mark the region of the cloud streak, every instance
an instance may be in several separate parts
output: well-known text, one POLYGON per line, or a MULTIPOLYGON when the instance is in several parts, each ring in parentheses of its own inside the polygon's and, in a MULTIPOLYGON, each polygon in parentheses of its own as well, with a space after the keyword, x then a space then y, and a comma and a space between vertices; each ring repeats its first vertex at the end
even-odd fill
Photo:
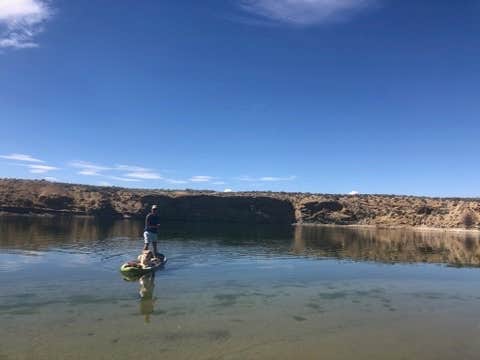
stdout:
POLYGON ((13 154, 5 155, 0 155, 0 158, 17 161, 29 162, 40 163, 44 163, 44 161, 33 157, 30 155, 25 154, 11 153, 13 154))
MULTIPOLYGON (((227 190, 228 183, 223 179, 219 177, 206 175, 199 175, 183 178, 176 178, 166 177, 161 173, 154 169, 141 166, 124 164, 106 165, 88 161, 78 160, 74 160, 66 163, 70 171, 74 170, 75 174, 97 178, 97 183, 124 182, 151 182, 177 185, 192 184, 198 186, 220 186, 224 185, 227 190)), ((15 161, 14 165, 20 166, 28 168, 30 173, 39 174, 44 174, 51 171, 63 169, 57 167, 48 165, 45 161, 27 154, 12 153, 7 155, 0 155, 0 159, 6 159, 15 161)), ((250 182, 255 185, 268 183, 294 181, 297 177, 293 175, 287 176, 268 176, 254 177, 247 175, 229 179, 244 182, 250 182)))
POLYGON ((132 172, 124 174, 125 177, 137 179, 156 180, 162 179, 162 176, 154 172, 146 171, 140 171, 136 172, 132 172))
POLYGON ((292 181, 296 179, 296 176, 281 177, 277 177, 267 176, 266 177, 262 177, 259 179, 260 181, 269 182, 289 181, 292 181))
POLYGON ((78 174, 88 176, 99 176, 101 175, 98 171, 90 169, 86 169, 79 171, 78 174))
POLYGON ((296 179, 296 176, 278 177, 270 176, 258 177, 258 178, 247 176, 243 176, 239 178, 238 179, 238 180, 246 182, 275 182, 292 181, 296 179))
POLYGON ((141 180, 140 179, 130 178, 114 176, 108 176, 106 177, 112 180, 115 180, 125 182, 141 182, 141 180))
POLYGON ((123 171, 134 172, 150 172, 153 170, 142 167, 127 165, 115 165, 114 169, 123 171))
POLYGON ((106 166, 85 161, 80 161, 76 160, 69 163, 69 166, 80 170, 76 174, 87 176, 96 176, 124 182, 139 182, 143 180, 162 179, 161 175, 153 171, 153 170, 138 166, 124 165, 106 166), (122 176, 113 175, 110 173, 117 173, 121 171, 123 172, 128 171, 122 176))
POLYGON ((199 176, 192 176, 189 180, 189 181, 194 182, 209 182, 214 179, 212 176, 209 176, 201 175, 199 176))
POLYGON ((168 178, 159 173, 153 169, 140 166, 132 165, 119 164, 112 166, 106 166, 86 161, 77 160, 68 162, 68 166, 79 169, 76 174, 87 176, 97 176, 112 180, 127 182, 138 182, 146 180, 159 180, 169 184, 179 185, 186 184, 190 182, 197 183, 211 183, 215 185, 221 185, 226 183, 212 176, 200 175, 190 177, 188 180, 168 178), (115 174, 121 174, 121 176, 113 175, 115 174), (216 179, 218 181, 211 182, 216 179))
POLYGON ((52 15, 52 10, 45 0, 0 0, 0 48, 14 48, 18 49, 38 47, 38 45, 34 40, 35 36, 39 34, 43 29, 43 25, 52 15))
POLYGON ((349 15, 372 5, 377 0, 239 0, 238 4, 241 9, 260 18, 267 19, 276 22, 304 26, 319 24, 334 21, 349 15))
MULTIPOLYGON (((45 164, 45 161, 35 158, 31 155, 25 154, 14 153, 7 155, 0 155, 0 158, 15 161, 15 163, 11 163, 16 166, 20 166, 29 168, 29 172, 35 174, 43 174, 55 170, 59 170, 59 168, 45 164)), ((2 1, 0 0, 0 6, 2 1)))
POLYGON ((189 182, 185 180, 180 180, 174 179, 164 178, 166 179, 162 179, 166 182, 170 184, 186 184, 189 182))
POLYGON ((113 169, 112 168, 84 161, 71 161, 68 165, 72 167, 82 169, 77 173, 81 175, 92 176, 101 176, 100 172, 105 171, 113 169))
POLYGON ((40 174, 50 172, 48 171, 57 170, 59 169, 56 167, 45 165, 39 165, 36 164, 32 165, 24 165, 30 168, 30 173, 40 174))

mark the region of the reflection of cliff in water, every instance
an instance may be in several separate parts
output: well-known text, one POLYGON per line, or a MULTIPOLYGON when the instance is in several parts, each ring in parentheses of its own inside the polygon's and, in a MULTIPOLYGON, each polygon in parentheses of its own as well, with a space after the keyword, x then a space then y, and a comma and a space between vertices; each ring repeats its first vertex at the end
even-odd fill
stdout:
MULTIPOLYGON (((290 227, 286 226, 196 223, 162 223, 158 241, 195 242, 205 248, 214 249, 228 247, 240 249, 246 252, 259 252, 279 255, 294 254, 357 260, 388 262, 416 262, 443 263, 459 266, 480 266, 480 233, 425 231, 406 229, 387 229, 305 226, 290 227)), ((143 228, 143 220, 119 220, 109 221, 90 218, 74 217, 37 218, 25 217, 0 217, 0 248, 30 250, 41 250, 53 247, 70 247, 78 249, 100 249, 105 246, 115 246, 119 237, 138 240, 140 245, 143 228)))
POLYGON ((28 217, 0 217, 0 247, 39 250, 47 247, 61 245, 74 245, 93 241, 109 239, 117 237, 123 237, 140 238, 143 230, 143 223, 138 221, 131 220, 113 221, 98 220, 93 218, 81 217, 46 217, 42 218, 28 217))
MULTIPOLYGON (((40 250, 45 248, 63 245, 77 245, 117 238, 123 238, 142 239, 144 224, 142 220, 129 219, 115 220, 98 219, 85 217, 11 217, 0 217, 0 247, 21 249, 40 250)), ((188 240, 213 242, 223 245, 236 245, 240 246, 257 245, 263 243, 267 245, 273 241, 280 241, 288 244, 293 235, 293 230, 291 226, 230 224, 192 223, 177 223, 162 223, 159 235, 159 240, 188 240)))
POLYGON ((412 263, 416 262, 437 263, 444 263, 455 266, 480 266, 480 234, 464 232, 453 232, 423 231, 408 229, 390 229, 356 228, 309 226, 297 226, 295 230, 293 252, 299 254, 346 259, 385 262, 391 263, 398 262, 412 263))

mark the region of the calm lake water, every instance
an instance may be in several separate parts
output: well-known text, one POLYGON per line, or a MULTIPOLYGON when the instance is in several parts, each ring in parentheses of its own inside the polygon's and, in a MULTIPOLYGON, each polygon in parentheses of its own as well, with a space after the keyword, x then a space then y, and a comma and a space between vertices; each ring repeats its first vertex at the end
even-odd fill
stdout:
POLYGON ((134 281, 125 281, 119 272, 120 264, 136 257, 142 246, 141 235, 142 223, 134 221, 100 222, 89 219, 14 218, 0 218, 0 359, 233 359, 480 359, 480 236, 475 234, 311 227, 250 226, 202 224, 164 224, 159 248, 169 259, 167 265, 153 276, 134 281))

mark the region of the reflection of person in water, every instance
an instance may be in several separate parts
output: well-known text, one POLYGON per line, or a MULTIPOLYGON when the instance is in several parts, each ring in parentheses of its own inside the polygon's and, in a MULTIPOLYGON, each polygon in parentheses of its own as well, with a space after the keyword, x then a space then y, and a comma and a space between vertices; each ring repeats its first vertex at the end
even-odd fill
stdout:
POLYGON ((154 273, 150 273, 143 276, 139 279, 140 288, 139 292, 140 298, 140 313, 145 316, 145 322, 148 323, 150 322, 150 314, 152 314, 154 310, 154 301, 155 303, 154 294, 154 273))

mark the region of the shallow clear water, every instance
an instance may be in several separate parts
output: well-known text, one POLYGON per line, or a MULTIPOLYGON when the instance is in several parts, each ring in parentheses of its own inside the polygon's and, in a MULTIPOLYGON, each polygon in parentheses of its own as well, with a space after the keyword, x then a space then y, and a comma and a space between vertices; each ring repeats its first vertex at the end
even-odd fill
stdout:
POLYGON ((159 248, 169 259, 167 265, 153 276, 134 281, 125 281, 118 270, 121 264, 136 257, 142 246, 140 236, 143 224, 135 221, 99 222, 88 219, 14 218, 0 217, 0 359, 126 359, 130 358, 205 359, 478 359, 480 355, 480 238, 477 234, 310 227, 253 226, 202 224, 164 224, 159 248))

